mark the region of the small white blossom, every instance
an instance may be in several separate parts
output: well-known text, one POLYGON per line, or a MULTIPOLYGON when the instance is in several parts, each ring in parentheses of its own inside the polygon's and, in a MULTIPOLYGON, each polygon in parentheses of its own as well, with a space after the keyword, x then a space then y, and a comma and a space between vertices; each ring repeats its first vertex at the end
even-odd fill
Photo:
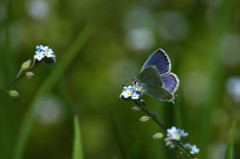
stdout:
POLYGON ((140 98, 140 93, 137 93, 135 90, 132 94, 131 98, 134 100, 136 100, 140 98))
POLYGON ((183 131, 185 130, 177 129, 177 128, 173 126, 171 129, 167 129, 167 132, 169 136, 171 139, 172 140, 176 140, 177 141, 181 140, 182 137, 187 137, 188 135, 189 134, 183 131))
POLYGON ((174 125, 171 129, 167 129, 167 132, 170 134, 172 134, 176 132, 177 130, 177 129, 174 125))
POLYGON ((44 52, 42 50, 39 54, 35 55, 34 54, 34 59, 39 60, 37 61, 41 61, 45 56, 44 52))
POLYGON ((44 50, 42 49, 43 47, 41 44, 40 46, 36 46, 36 49, 39 51, 44 50))
POLYGON ((45 47, 42 47, 43 52, 44 51, 48 50, 48 46, 43 46, 45 47))
POLYGON ((183 145, 185 148, 189 149, 191 154, 193 155, 199 153, 200 152, 200 148, 199 150, 196 145, 194 145, 192 146, 191 144, 187 143, 183 145))
POLYGON ((180 133, 182 137, 187 137, 188 135, 188 133, 186 132, 183 131, 185 130, 180 130, 180 133))
POLYGON ((45 55, 48 59, 49 58, 55 57, 54 52, 53 53, 52 49, 46 49, 45 51, 45 55))
POLYGON ((128 98, 132 96, 132 92, 131 89, 124 89, 122 93, 122 94, 124 98, 128 98))
POLYGON ((196 154, 200 152, 200 149, 197 148, 196 145, 193 145, 191 150, 190 153, 192 154, 196 154))

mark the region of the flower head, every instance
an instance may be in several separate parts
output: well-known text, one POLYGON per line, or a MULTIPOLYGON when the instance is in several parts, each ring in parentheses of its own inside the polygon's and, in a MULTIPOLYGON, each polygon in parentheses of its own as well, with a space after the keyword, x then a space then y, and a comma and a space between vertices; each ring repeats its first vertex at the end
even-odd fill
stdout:
POLYGON ((132 90, 128 88, 127 88, 123 90, 122 94, 124 98, 128 98, 132 96, 132 90))
POLYGON ((37 59, 35 60, 41 61, 45 56, 44 52, 42 51, 38 53, 39 54, 34 55, 34 59, 37 59))
POLYGON ((138 92, 134 91, 132 94, 131 98, 134 100, 135 100, 139 99, 141 94, 138 92))
POLYGON ((167 131, 168 135, 171 140, 176 140, 177 141, 181 140, 181 138, 189 136, 188 135, 188 133, 183 130, 179 129, 177 129, 174 125, 171 129, 167 129, 167 131))
POLYGON ((45 56, 49 58, 55 57, 54 52, 53 53, 52 49, 46 49, 45 52, 45 56))
POLYGON ((36 46, 37 51, 35 51, 34 60, 35 58, 35 63, 37 63, 41 61, 42 60, 44 60, 44 63, 48 65, 53 65, 56 61, 55 57, 56 59, 56 57, 53 51, 48 46, 38 45, 40 46, 36 46))
POLYGON ((188 135, 188 133, 183 130, 178 130, 180 131, 180 135, 183 137, 187 137, 188 135))
POLYGON ((200 148, 199 150, 196 145, 193 145, 190 152, 192 154, 196 154, 200 152, 200 148))
POLYGON ((43 46, 41 44, 40 46, 36 46, 36 49, 39 51, 43 50, 43 46))
POLYGON ((136 100, 140 99, 141 95, 141 93, 137 88, 135 84, 132 85, 122 87, 124 88, 122 89, 124 89, 122 93, 120 94, 120 98, 124 97, 123 98, 123 100, 129 98, 133 99, 131 100, 136 100))

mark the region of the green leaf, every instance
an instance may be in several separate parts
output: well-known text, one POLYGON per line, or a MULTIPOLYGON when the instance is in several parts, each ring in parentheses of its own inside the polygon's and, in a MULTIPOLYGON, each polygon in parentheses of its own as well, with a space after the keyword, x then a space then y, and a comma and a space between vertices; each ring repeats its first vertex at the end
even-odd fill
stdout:
POLYGON ((233 159, 234 157, 234 139, 236 127, 236 122, 234 122, 232 126, 231 131, 229 138, 228 145, 225 157, 225 159, 233 159))
POLYGON ((84 159, 82 145, 81 133, 80 132, 79 120, 77 116, 74 116, 74 135, 73 148, 73 152, 72 159, 84 159))

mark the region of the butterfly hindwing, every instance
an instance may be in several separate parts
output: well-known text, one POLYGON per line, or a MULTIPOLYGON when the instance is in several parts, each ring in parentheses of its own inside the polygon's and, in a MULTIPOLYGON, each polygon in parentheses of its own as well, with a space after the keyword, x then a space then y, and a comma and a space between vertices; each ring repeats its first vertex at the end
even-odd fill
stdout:
POLYGON ((179 85, 179 80, 177 76, 178 75, 176 75, 173 73, 169 73, 169 74, 161 76, 162 82, 163 80, 164 87, 165 89, 172 93, 174 93, 177 89, 179 85))
POLYGON ((170 102, 174 100, 174 95, 162 87, 157 85, 147 85, 143 84, 142 89, 143 87, 143 93, 147 94, 161 101, 168 101, 170 102))
POLYGON ((141 71, 142 71, 149 66, 153 65, 156 66, 157 69, 161 75, 169 73, 171 69, 171 64, 170 60, 168 56, 165 52, 164 50, 160 49, 159 49, 156 51, 150 56, 141 69, 141 71))

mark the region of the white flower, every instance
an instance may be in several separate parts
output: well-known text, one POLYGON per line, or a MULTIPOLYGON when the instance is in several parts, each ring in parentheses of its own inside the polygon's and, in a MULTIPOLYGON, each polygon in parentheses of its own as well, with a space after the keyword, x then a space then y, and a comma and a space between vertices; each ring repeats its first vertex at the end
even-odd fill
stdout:
POLYGON ((42 52, 41 50, 36 50, 38 51, 35 51, 36 56, 37 55, 42 52))
POLYGON ((132 85, 130 85, 126 88, 130 89, 134 89, 132 85))
POLYGON ((175 133, 177 130, 175 126, 174 125, 171 129, 167 129, 167 132, 170 134, 175 133))
POLYGON ((197 148, 196 145, 193 145, 191 150, 190 153, 192 154, 196 154, 200 152, 200 149, 197 148))
POLYGON ((179 141, 181 139, 181 135, 179 130, 177 129, 175 129, 177 128, 173 126, 171 129, 167 129, 167 131, 172 141, 173 140, 179 141))
POLYGON ((132 96, 132 90, 130 89, 124 89, 122 93, 122 94, 124 98, 128 98, 132 96))
POLYGON ((54 52, 53 53, 52 49, 46 49, 45 52, 45 56, 49 58, 55 57, 54 52))
POLYGON ((41 52, 35 55, 34 54, 34 59, 39 60, 37 61, 41 61, 45 56, 44 52, 42 50, 41 52))
POLYGON ((181 138, 181 134, 180 136, 179 132, 174 132, 176 133, 171 134, 171 139, 174 140, 179 141, 181 138))
POLYGON ((140 98, 140 93, 137 93, 135 90, 132 94, 131 98, 134 100, 136 100, 140 98))
POLYGON ((44 50, 42 49, 43 47, 41 44, 40 46, 36 46, 36 49, 39 51, 44 50))
POLYGON ((186 132, 183 131, 185 130, 178 130, 180 131, 180 135, 184 137, 187 137, 188 135, 188 133, 186 132))
POLYGON ((41 50, 46 51, 48 48, 48 46, 45 46, 41 48, 43 49, 41 50))

